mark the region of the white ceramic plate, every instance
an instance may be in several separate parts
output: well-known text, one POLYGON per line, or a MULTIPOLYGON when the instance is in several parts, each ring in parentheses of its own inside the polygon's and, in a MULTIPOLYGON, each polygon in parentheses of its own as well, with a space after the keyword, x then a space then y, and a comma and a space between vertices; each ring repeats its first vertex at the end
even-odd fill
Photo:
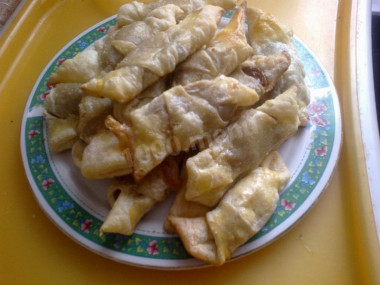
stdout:
MULTIPOLYGON (((123 263, 160 269, 188 269, 207 265, 190 257, 186 252, 178 236, 165 233, 162 228, 163 222, 171 204, 172 198, 159 205, 140 222, 134 234, 128 237, 115 234, 99 235, 99 229, 109 210, 106 195, 108 180, 100 181, 92 181, 84 179, 72 161, 70 152, 52 154, 47 145, 45 124, 42 115, 44 101, 49 92, 47 81, 49 77, 65 59, 72 57, 89 46, 95 41, 105 35, 109 27, 115 24, 115 17, 102 22, 84 32, 69 43, 54 57, 39 77, 31 93, 26 107, 22 124, 21 147, 24 166, 33 191, 42 208, 55 224, 73 239, 94 252, 123 263)), ((232 258, 234 259, 250 253, 271 242, 287 230, 305 214, 316 201, 327 184, 338 158, 341 141, 341 120, 338 99, 333 85, 326 72, 313 55, 300 41, 296 39, 295 46, 304 64, 307 75, 306 80, 311 93, 312 102, 309 107, 310 121, 307 127, 301 128, 298 133, 281 147, 280 151, 292 174, 291 180, 281 195, 279 203, 273 216, 259 233, 236 251, 232 258)))

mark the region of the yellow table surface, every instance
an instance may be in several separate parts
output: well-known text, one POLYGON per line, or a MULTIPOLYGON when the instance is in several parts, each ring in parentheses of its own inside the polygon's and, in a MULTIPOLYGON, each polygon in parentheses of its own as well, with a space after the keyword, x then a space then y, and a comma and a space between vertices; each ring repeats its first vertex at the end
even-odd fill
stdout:
POLYGON ((97 255, 80 246, 60 231, 42 211, 36 201, 25 176, 20 151, 20 128, 25 104, 33 86, 39 75, 52 57, 69 41, 82 31, 117 12, 117 8, 123 1, 80 0, 50 1, 26 1, 0 39, 0 128, 1 132, 0 149, 0 284, 138 284, 142 283, 177 284, 380 284, 380 252, 373 218, 358 117, 354 56, 355 50, 356 8, 358 3, 354 0, 253 0, 248 2, 274 14, 282 22, 292 27, 297 35, 316 55, 334 80, 340 99, 343 124, 343 142, 340 159, 329 185, 318 202, 301 221, 282 237, 268 246, 239 260, 226 264, 221 267, 176 272, 149 270, 120 264, 97 255))

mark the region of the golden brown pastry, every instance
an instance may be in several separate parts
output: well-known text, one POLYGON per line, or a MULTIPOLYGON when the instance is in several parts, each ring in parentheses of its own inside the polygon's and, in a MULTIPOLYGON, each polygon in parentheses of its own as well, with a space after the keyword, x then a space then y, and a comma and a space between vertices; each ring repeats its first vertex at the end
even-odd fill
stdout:
POLYGON ((100 229, 101 232, 115 233, 119 233, 127 235, 131 235, 134 231, 137 224, 140 220, 157 202, 162 202, 168 195, 171 188, 178 187, 177 182, 173 185, 171 182, 179 179, 178 166, 173 158, 169 156, 160 166, 156 168, 146 177, 142 183, 136 184, 131 177, 126 177, 115 179, 109 188, 107 198, 112 209, 100 229), (170 166, 172 170, 170 172, 170 179, 167 178, 168 174, 165 166, 170 166))
POLYGON ((172 4, 168 4, 157 8, 151 11, 143 21, 137 21, 132 23, 117 30, 116 35, 112 39, 111 43, 113 47, 117 50, 124 56, 130 51, 143 41, 148 38, 158 33, 158 32, 167 30, 170 27, 175 25, 180 17, 183 17, 184 13, 182 9, 175 5, 172 4))
POLYGON ((99 131, 105 129, 104 123, 105 117, 112 113, 112 101, 107 98, 97 98, 90 96, 83 96, 83 97, 79 105, 79 121, 77 129, 80 138, 87 143, 89 143, 93 135, 95 135, 99 131))
POLYGON ((185 218, 204 217, 207 212, 211 210, 211 208, 196 202, 189 201, 185 199, 185 187, 177 193, 174 201, 171 207, 168 215, 164 223, 164 228, 166 232, 173 233, 175 232, 175 230, 170 222, 168 217, 180 217, 185 218))
POLYGON ((231 258, 232 253, 262 229, 274 212, 279 200, 279 193, 290 178, 290 174, 277 151, 267 157, 271 162, 265 163, 276 167, 274 169, 263 166, 259 167, 252 171, 228 191, 218 206, 213 210, 206 214, 206 218, 212 234, 214 238, 217 250, 218 263, 223 263, 231 258))
POLYGON ((244 62, 229 75, 242 83, 253 89, 255 89, 260 97, 260 101, 265 101, 265 95, 272 90, 278 81, 284 73, 288 68, 291 61, 290 57, 287 52, 281 52, 283 53, 273 55, 265 56, 257 55, 253 56, 249 59, 244 62))
POLYGON ((103 69, 108 72, 116 68, 117 64, 130 52, 145 40, 153 36, 162 31, 164 31, 171 27, 176 25, 179 18, 185 14, 178 6, 171 4, 167 4, 159 7, 149 12, 145 19, 131 23, 122 27, 110 27, 107 35, 98 49, 99 55, 103 69))
POLYGON ((82 90, 80 88, 80 84, 76 83, 63 83, 61 84, 57 84, 57 86, 51 90, 45 101, 45 109, 51 114, 60 118, 67 118, 70 116, 79 116, 79 108, 78 106, 82 98, 83 94, 82 90))
POLYGON ((280 156, 277 152, 272 152, 266 159, 261 166, 251 171, 237 182, 227 193, 216 208, 210 211, 204 216, 193 218, 189 218, 170 216, 168 218, 176 230, 184 244, 187 251, 196 258, 215 265, 221 265, 231 258, 232 253, 257 233, 267 222, 275 210, 279 199, 279 192, 285 185, 290 177, 290 174, 280 156))
POLYGON ((180 236, 182 242, 187 252, 194 257, 208 263, 216 265, 220 265, 220 262, 218 261, 217 250, 214 238, 211 231, 209 227, 205 216, 192 218, 177 217, 173 216, 168 216, 168 219, 175 229, 176 233, 180 236))
POLYGON ((294 46, 293 31, 290 29, 282 25, 270 14, 254 8, 247 8, 248 28, 248 36, 255 55, 271 55, 278 54, 284 51, 290 55, 291 63, 288 69, 279 80, 271 95, 273 97, 285 91, 293 85, 297 85, 297 94, 300 104, 303 104, 302 108, 301 125, 305 125, 308 120, 308 114, 306 108, 310 101, 310 95, 305 82, 305 72, 303 66, 294 46))
MULTIPOLYGON (((178 6, 171 4, 167 4, 159 7, 150 11, 143 20, 134 22, 120 28, 116 27, 110 27, 105 38, 99 40, 91 47, 75 55, 73 58, 65 60, 51 76, 48 82, 49 84, 66 83, 85 83, 96 77, 102 76, 107 72, 115 68, 118 63, 123 59, 126 54, 132 50, 143 41, 161 31, 167 30, 170 27, 176 25, 177 21, 184 13, 178 6)), ((140 3, 135 5, 144 5, 140 3)))
POLYGON ((132 235, 135 229, 136 224, 140 221, 144 214, 150 210, 156 202, 149 197, 141 194, 133 189, 135 185, 124 184, 122 185, 118 185, 118 190, 120 193, 115 201, 113 206, 106 219, 102 225, 100 229, 100 233, 117 233, 125 235, 132 235))
POLYGON ((45 102, 49 147, 54 152, 72 148, 72 159, 86 179, 113 178, 107 196, 111 209, 100 230, 101 233, 118 233, 130 236, 144 215, 158 203, 166 199, 172 190, 179 190, 164 225, 165 231, 178 233, 188 252, 200 260, 219 265, 230 259, 233 252, 261 229, 273 213, 279 198, 279 192, 289 180, 289 172, 275 149, 297 131, 299 125, 307 121, 306 105, 310 102, 304 78, 304 69, 294 47, 292 31, 280 25, 272 16, 254 8, 246 8, 244 1, 224 28, 217 29, 224 10, 233 8, 237 0, 158 0, 148 4, 134 2, 121 6, 117 18, 117 26, 110 28, 106 36, 94 43, 92 47, 63 62, 49 80, 48 84, 57 84, 45 102), (196 150, 197 154, 188 155, 190 150, 196 150), (246 15, 248 20, 248 34, 246 30, 246 15), (179 175, 181 161, 183 175, 179 175))
POLYGON ((280 145, 297 131, 300 123, 300 107, 297 100, 297 88, 294 86, 274 99, 266 101, 265 103, 256 109, 250 109, 244 112, 238 120, 227 127, 225 131, 210 144, 209 148, 188 159, 186 164, 188 178, 186 188, 186 199, 192 201, 198 202, 207 206, 215 206, 221 198, 226 192, 229 186, 240 175, 258 166, 267 154, 273 150, 277 149, 280 145))
POLYGON ((73 145, 71 150, 72 154, 73 162, 80 170, 83 157, 83 155, 84 151, 87 146, 87 143, 86 143, 80 139, 78 139, 73 145))
POLYGON ((49 92, 44 104, 45 110, 43 114, 47 125, 47 131, 48 135, 47 138, 50 149, 53 152, 61 152, 70 149, 78 139, 78 134, 77 127, 79 123, 79 109, 78 104, 82 99, 83 93, 80 88, 80 84, 76 83, 63 83, 58 85, 49 92))
POLYGON ((78 116, 69 116, 65 119, 56 117, 45 111, 43 115, 46 123, 47 124, 48 138, 49 149, 53 152, 59 152, 64 151, 70 149, 73 145, 78 139, 77 127, 78 123, 78 116))
POLYGON ((131 101, 127 103, 123 103, 113 102, 113 116, 120 122, 129 125, 131 124, 130 119, 130 113, 134 110, 139 108, 147 104, 160 95, 167 89, 167 79, 164 77, 159 80, 155 83, 146 89, 135 98, 131 101))
POLYGON ((193 145, 211 136, 213 131, 225 127, 239 110, 239 107, 251 106, 258 100, 258 96, 254 90, 249 88, 232 78, 221 76, 213 80, 201 80, 183 87, 179 85, 168 90, 145 105, 131 112, 130 117, 131 124, 124 134, 130 139, 124 144, 128 145, 133 159, 134 177, 139 182, 151 170, 162 162, 170 153, 183 150, 188 150, 193 145))
POLYGON ((94 46, 77 54, 71 59, 66 59, 59 67, 50 77, 47 84, 68 83, 84 83, 101 74, 102 68, 98 52, 94 46))
POLYGON ((183 21, 163 32, 159 33, 140 44, 138 48, 129 53, 118 65, 117 69, 110 72, 101 78, 93 79, 82 86, 82 89, 93 96, 102 97, 107 97, 122 103, 129 102, 143 90, 155 82, 161 77, 173 71, 176 65, 198 50, 212 38, 223 13, 223 9, 219 7, 207 5, 187 16, 183 21))
POLYGON ((236 11, 227 25, 217 32, 215 36, 205 48, 201 49, 177 66, 173 79, 173 85, 186 85, 192 82, 204 79, 212 79, 220 75, 228 75, 245 60, 252 55, 253 51, 249 44, 247 43, 245 33, 245 10, 246 2, 244 2, 236 11))
POLYGON ((135 1, 122 5, 119 9, 117 16, 117 25, 122 26, 127 25, 136 21, 144 20, 151 11, 165 5, 169 4, 173 4, 177 6, 182 9, 185 13, 187 15, 196 10, 201 8, 206 5, 212 5, 219 6, 226 10, 229 10, 234 8, 238 0, 159 0, 146 4, 135 1))
MULTIPOLYGON (((98 179, 109 178, 126 175, 132 172, 131 166, 126 159, 122 149, 116 136, 110 131, 106 130, 102 130, 93 135, 88 145, 83 150, 80 161, 80 169, 83 176, 89 179, 98 179)), ((80 155, 79 152, 76 153, 80 156, 80 155)))

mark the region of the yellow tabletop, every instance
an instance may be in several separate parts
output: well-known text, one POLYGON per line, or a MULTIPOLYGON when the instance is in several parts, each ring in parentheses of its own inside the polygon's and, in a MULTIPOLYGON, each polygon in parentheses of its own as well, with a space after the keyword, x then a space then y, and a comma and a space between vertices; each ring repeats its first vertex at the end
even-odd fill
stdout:
POLYGON ((77 0, 26 1, 10 25, 4 32, 0 40, 0 129, 2 133, 0 153, 1 162, 0 169, 0 278, 2 284, 144 284, 148 283, 169 284, 369 284, 380 284, 380 254, 373 218, 358 117, 357 98, 354 63, 357 1, 341 0, 254 0, 248 1, 250 6, 256 6, 272 13, 283 23, 293 27, 295 33, 316 55, 334 80, 340 99, 343 124, 343 143, 340 159, 329 185, 318 202, 299 223, 283 236, 268 246, 245 257, 216 268, 169 272, 138 268, 117 263, 89 251, 76 243, 60 231, 43 212, 36 201, 25 175, 20 152, 20 128, 25 105, 32 88, 39 75, 52 57, 69 41, 86 29, 117 12, 117 7, 125 1, 77 0))

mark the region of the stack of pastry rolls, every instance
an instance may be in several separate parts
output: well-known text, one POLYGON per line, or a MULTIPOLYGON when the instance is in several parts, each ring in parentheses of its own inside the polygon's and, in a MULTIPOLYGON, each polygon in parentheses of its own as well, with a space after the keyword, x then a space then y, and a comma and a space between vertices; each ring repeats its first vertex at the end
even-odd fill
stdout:
POLYGON ((113 179, 107 195, 111 209, 100 230, 102 234, 111 233, 131 235, 144 215, 174 192, 176 197, 163 225, 167 232, 179 234, 189 255, 218 266, 230 259, 234 251, 262 228, 275 210, 280 193, 291 175, 277 150, 279 146, 296 133, 299 127, 307 122, 306 107, 309 103, 309 95, 305 84, 303 67, 294 48, 292 32, 278 23, 274 17, 257 9, 247 7, 244 1, 237 7, 226 25, 218 28, 224 12, 235 7, 237 1, 203 0, 159 0, 148 4, 134 2, 121 6, 117 16, 117 25, 110 28, 106 36, 84 51, 65 61, 51 77, 48 83, 56 85, 47 98, 45 115, 50 149, 55 153, 71 149, 74 162, 86 179, 113 179))

